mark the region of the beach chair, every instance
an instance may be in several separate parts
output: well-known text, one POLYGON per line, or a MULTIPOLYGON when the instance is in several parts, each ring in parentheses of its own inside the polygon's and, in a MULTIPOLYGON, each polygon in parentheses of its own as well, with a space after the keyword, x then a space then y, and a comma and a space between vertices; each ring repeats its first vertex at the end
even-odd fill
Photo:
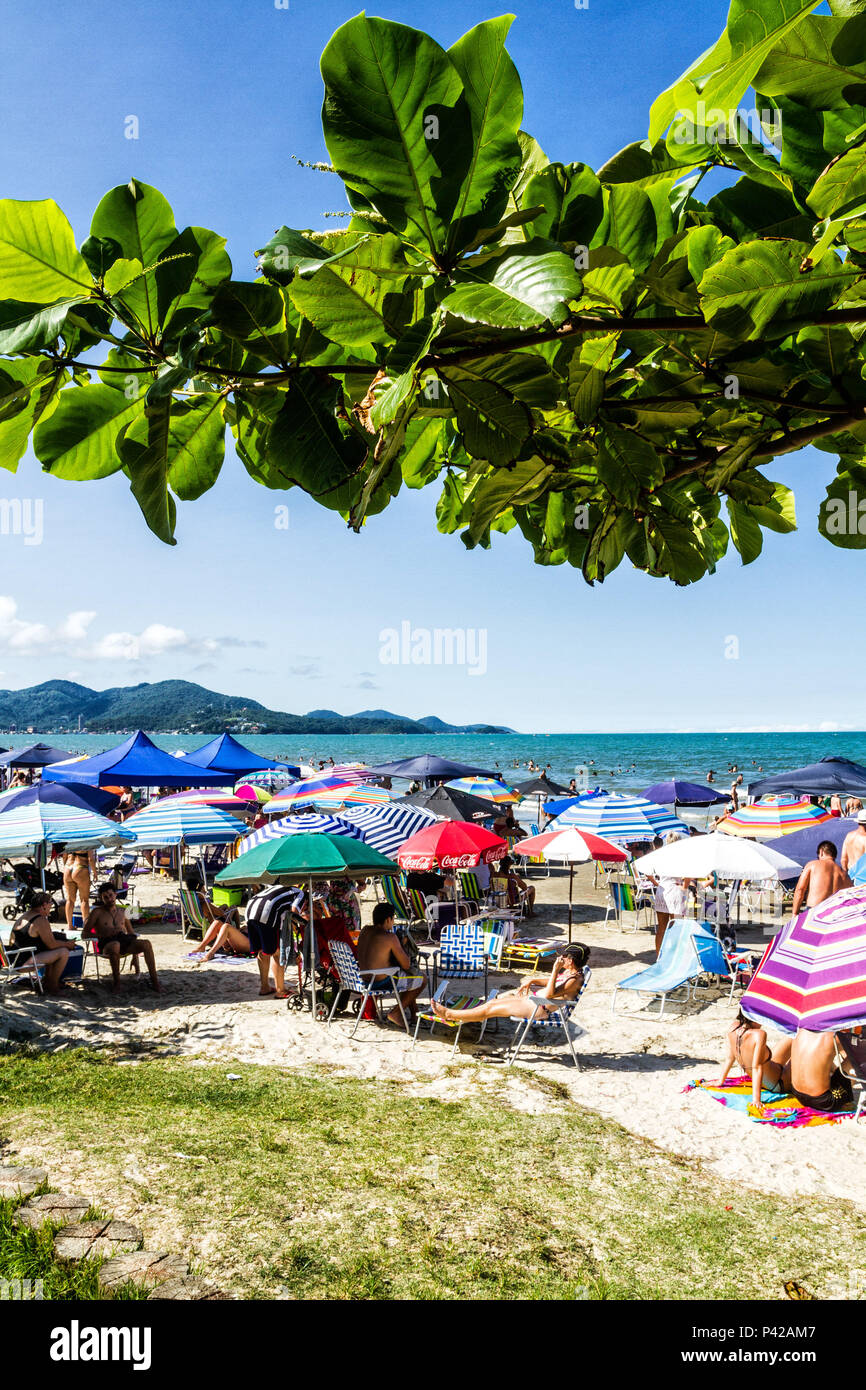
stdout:
POLYGON ((583 979, 580 990, 573 1000, 552 1001, 543 1001, 534 995, 535 1011, 531 1017, 525 1020, 519 1017, 513 1045, 507 1057, 506 1065, 513 1065, 531 1030, 547 1036, 560 1031, 564 1034, 575 1066, 579 1071, 579 1063, 574 1044, 576 1037, 582 1036, 585 1030, 574 1024, 576 1034, 572 1036, 570 1019, 588 984, 592 973, 590 967, 583 970, 583 979), (552 1016, 548 1018, 539 1018, 538 1015, 542 1008, 552 1016))
POLYGON ((866 1039, 862 1026, 853 1030, 837 1033, 837 1043, 842 1054, 843 1072, 848 1075, 855 1089, 859 1091, 854 1117, 855 1121, 859 1120, 860 1116, 866 1109, 866 1039))
POLYGON ((458 875, 461 895, 463 901, 475 905, 476 909, 481 907, 486 900, 486 894, 482 891, 476 875, 470 871, 459 871, 458 875))
MULTIPOLYGON (((536 856, 519 856, 528 873, 529 867, 537 867, 544 870, 548 878, 551 872, 550 865, 543 855, 536 856)), ((530 827, 530 835, 533 837, 541 833, 538 824, 533 822, 530 827)))
POLYGON ((180 888, 176 899, 180 910, 183 939, 196 938, 202 940, 210 925, 210 921, 203 910, 197 892, 190 889, 180 888))
POLYGON ((384 899, 394 907, 396 920, 408 922, 412 920, 412 910, 406 898, 406 890, 402 887, 394 876, 385 876, 380 879, 384 899))
POLYGON ((433 980, 434 990, 438 989, 439 981, 459 979, 463 981, 483 980, 484 996, 487 994, 488 959, 484 948, 484 929, 479 921, 471 921, 443 926, 438 950, 434 952, 433 967, 433 980))
POLYGON ((532 972, 537 971, 543 966, 550 967, 558 952, 557 946, 552 943, 533 938, 508 941, 503 948, 500 961, 502 970, 527 971, 532 972))
POLYGON ((28 976, 39 992, 43 994, 42 975, 45 969, 35 962, 36 947, 17 947, 5 946, 0 940, 0 985, 28 976))
MULTIPOLYGON (((84 961, 85 966, 88 952, 93 956, 96 969, 97 981, 100 977, 99 962, 104 953, 94 930, 87 931, 86 927, 82 928, 80 940, 85 954, 84 961)), ((140 973, 139 959, 137 955, 132 954, 120 958, 120 969, 122 973, 125 960, 127 972, 140 973)))
POLYGON ((659 1013, 650 1015, 654 1020, 662 1017, 668 999, 678 990, 685 989, 684 1003, 692 994, 694 983, 703 971, 694 933, 704 930, 688 919, 675 919, 666 930, 657 961, 651 966, 615 985, 610 1012, 616 1015, 618 995, 624 991, 660 998, 661 1002, 659 1013))
POLYGON ((428 903, 428 897, 418 888, 407 888, 403 890, 410 913, 410 926, 423 925, 427 922, 426 910, 428 903))
POLYGON ((360 998, 358 1013, 350 1037, 354 1037, 365 1010, 368 1000, 372 1000, 379 1019, 381 1019, 380 1004, 383 998, 392 998, 396 1000, 407 1034, 410 1027, 393 980, 400 972, 397 967, 373 970, 361 970, 351 946, 339 939, 333 939, 328 943, 331 962, 339 977, 341 990, 335 990, 334 999, 327 1021, 331 1023, 342 992, 347 992, 351 996, 360 998), (388 976, 387 983, 373 983, 373 977, 388 976))
MULTIPOLYGON (((495 988, 487 995, 469 992, 461 992, 447 981, 443 981, 431 998, 447 1008, 463 1009, 472 1008, 495 997, 498 992, 495 988)), ((413 1048, 417 1042, 421 1022, 429 1022, 431 1035, 437 1025, 455 1030, 455 1035, 452 1054, 456 1053, 462 1029, 466 1020, 443 1020, 430 1009, 417 1012, 413 1043, 413 1048)), ((482 1020, 478 1042, 483 1038, 488 1020, 482 1020)))

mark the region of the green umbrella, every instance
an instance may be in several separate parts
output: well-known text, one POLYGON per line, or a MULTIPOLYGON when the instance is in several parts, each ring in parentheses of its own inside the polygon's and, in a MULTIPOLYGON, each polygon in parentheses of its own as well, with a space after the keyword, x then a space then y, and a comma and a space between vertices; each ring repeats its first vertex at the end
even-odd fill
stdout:
MULTIPOLYGON (((351 878, 359 876, 400 874, 399 865, 361 841, 345 836, 323 833, 299 833, 263 842, 242 854, 216 875, 215 882, 226 884, 273 883, 283 881, 307 882, 310 908, 312 914, 313 882, 317 879, 351 878)), ((308 935, 309 945, 309 971, 312 993, 312 1013, 316 1017, 316 996, 314 958, 314 934, 311 917, 308 935)))

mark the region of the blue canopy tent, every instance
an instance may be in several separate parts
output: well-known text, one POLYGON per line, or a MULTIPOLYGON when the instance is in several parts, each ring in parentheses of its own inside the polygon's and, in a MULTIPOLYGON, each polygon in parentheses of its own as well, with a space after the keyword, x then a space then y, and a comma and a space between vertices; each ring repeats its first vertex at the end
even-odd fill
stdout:
POLYGON ((9 751, 0 755, 0 764, 15 767, 43 767, 49 764, 62 761, 71 758, 72 754, 64 750, 40 742, 35 744, 9 751))
POLYGON ((60 766, 45 767, 43 781, 84 783, 90 786, 150 786, 178 788, 183 787, 232 785, 236 774, 208 769, 171 755, 158 748, 141 730, 121 744, 90 758, 60 766))
MULTIPOLYGON (((817 847, 823 841, 831 841, 840 852, 846 835, 859 827, 856 818, 841 818, 837 817, 799 831, 764 842, 764 846, 778 852, 795 861, 802 868, 808 862, 817 857, 817 847)), ((792 878, 796 875, 792 872, 787 875, 780 871, 780 878, 792 878)))
POLYGON ((828 756, 811 765, 766 777, 749 784, 749 793, 756 798, 772 793, 793 793, 803 796, 829 796, 834 794, 858 796, 866 799, 866 767, 843 758, 828 756))
POLYGON ((217 737, 207 744, 186 755, 184 761, 212 770, 233 773, 235 779, 247 773, 271 770, 283 771, 287 770, 287 764, 260 755, 245 747, 226 732, 217 737))
POLYGON ((704 785, 691 783, 680 779, 670 779, 647 788, 641 795, 646 799, 664 806, 682 806, 707 807, 728 801, 728 794, 719 791, 709 784, 704 785))

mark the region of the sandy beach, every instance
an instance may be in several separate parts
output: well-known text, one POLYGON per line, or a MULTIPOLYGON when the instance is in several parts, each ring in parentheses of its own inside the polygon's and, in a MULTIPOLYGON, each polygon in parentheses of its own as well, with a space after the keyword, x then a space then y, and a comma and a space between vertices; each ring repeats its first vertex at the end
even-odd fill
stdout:
MULTIPOLYGON (((732 1006, 721 988, 684 1007, 670 1005, 661 1021, 652 1009, 628 1000, 629 1017, 610 1014, 614 984, 654 958, 650 932, 623 931, 613 918, 604 924, 604 891, 594 888, 591 865, 575 873, 575 937, 591 947, 593 976, 579 1007, 579 1020, 586 1033, 577 1042, 581 1070, 573 1068, 564 1045, 526 1047, 507 1084, 508 1103, 525 1112, 562 1105, 552 1088, 539 1087, 533 1076, 559 1082, 574 1102, 611 1118, 670 1152, 689 1157, 734 1183, 789 1195, 845 1199, 866 1208, 861 1175, 866 1152, 866 1126, 847 1123, 787 1131, 755 1124, 700 1092, 682 1093, 690 1079, 719 1075, 732 1006)), ((139 929, 154 942, 164 993, 155 995, 143 976, 123 975, 123 993, 111 995, 105 973, 99 983, 90 960, 82 984, 71 987, 61 999, 41 998, 25 986, 7 988, 0 998, 0 1045, 23 1043, 47 1051, 73 1047, 112 1049, 120 1061, 134 1065, 137 1055, 179 1056, 214 1063, 264 1064, 299 1070, 322 1067, 356 1077, 400 1080, 418 1094, 452 1101, 502 1078, 505 1044, 513 1024, 504 1023, 478 1046, 474 1029, 466 1028, 458 1054, 452 1058, 450 1033, 421 1031, 417 1047, 395 1030, 364 1021, 352 1039, 349 1015, 326 1026, 276 1000, 258 997, 258 973, 254 960, 200 965, 187 957, 196 942, 183 942, 178 925, 165 923, 139 929)), ((535 875, 539 913, 523 934, 566 940, 568 875, 555 873, 535 875)), ((164 877, 140 876, 135 886, 140 905, 170 900, 176 886, 164 877)), ((87 1156, 60 1155, 62 1180, 81 1183, 88 1175, 87 1156)), ((491 983, 505 989, 518 981, 513 974, 492 975, 491 983)), ((369 889, 362 906, 366 922, 375 897, 369 889)), ((24 1146, 20 1159, 40 1157, 24 1146)))

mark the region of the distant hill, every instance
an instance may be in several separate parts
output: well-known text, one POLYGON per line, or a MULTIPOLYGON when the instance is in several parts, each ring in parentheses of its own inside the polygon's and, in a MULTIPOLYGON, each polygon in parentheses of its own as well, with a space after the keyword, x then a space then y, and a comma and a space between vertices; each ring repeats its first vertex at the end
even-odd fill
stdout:
POLYGON ((317 734, 467 732, 514 732, 492 725, 452 726, 432 716, 419 722, 381 709, 343 717, 331 709, 314 710, 303 716, 272 710, 249 698, 222 695, 191 682, 174 680, 96 691, 70 681, 55 680, 20 690, 0 690, 0 728, 25 734, 29 727, 36 732, 73 733, 78 730, 80 715, 82 732, 100 733, 131 732, 138 728, 186 734, 215 734, 227 729, 233 733, 317 734))

